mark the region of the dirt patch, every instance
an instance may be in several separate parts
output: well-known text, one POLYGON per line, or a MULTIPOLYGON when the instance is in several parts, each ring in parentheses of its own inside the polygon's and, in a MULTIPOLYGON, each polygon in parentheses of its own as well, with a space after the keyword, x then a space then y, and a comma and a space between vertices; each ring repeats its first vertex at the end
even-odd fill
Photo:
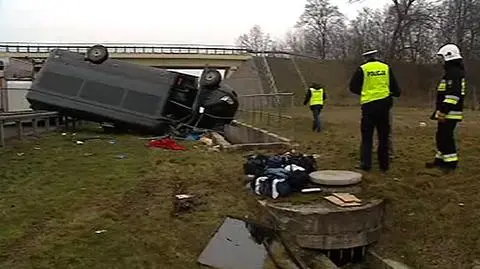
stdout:
POLYGON ((157 191, 161 185, 158 180, 150 179, 146 179, 139 182, 132 190, 128 190, 123 196, 118 205, 114 205, 114 212, 118 214, 121 218, 134 218, 140 215, 148 216, 150 212, 149 208, 154 200, 155 202, 155 195, 157 195, 157 191))

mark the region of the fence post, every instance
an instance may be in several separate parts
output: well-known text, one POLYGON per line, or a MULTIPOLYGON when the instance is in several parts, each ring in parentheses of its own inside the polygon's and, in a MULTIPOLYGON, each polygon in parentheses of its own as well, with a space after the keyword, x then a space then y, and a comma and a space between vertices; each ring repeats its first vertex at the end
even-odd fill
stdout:
POLYGON ((32 124, 33 132, 34 136, 38 136, 38 120, 36 119, 32 119, 32 124))
POLYGON ((5 124, 4 120, 1 120, 0 123, 0 146, 4 147, 5 145, 5 135, 4 122, 5 124))
POLYGON ((50 117, 47 117, 45 120, 45 127, 46 131, 49 131, 50 129, 50 117))
POLYGON ((17 120, 19 121, 16 121, 17 127, 17 134, 19 139, 22 140, 23 140, 23 125, 21 120, 17 120))

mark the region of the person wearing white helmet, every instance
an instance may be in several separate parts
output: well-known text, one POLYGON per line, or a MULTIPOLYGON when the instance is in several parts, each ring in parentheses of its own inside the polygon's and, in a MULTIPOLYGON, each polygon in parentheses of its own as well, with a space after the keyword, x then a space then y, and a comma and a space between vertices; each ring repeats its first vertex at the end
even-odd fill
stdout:
POLYGON ((464 99, 466 92, 465 70, 461 53, 458 47, 453 44, 446 44, 439 49, 437 55, 443 58, 445 72, 437 88, 437 93, 436 108, 431 117, 432 120, 437 120, 436 144, 437 152, 433 161, 426 164, 426 168, 441 168, 448 172, 456 169, 458 164, 458 155, 455 143, 454 136, 455 129, 458 123, 463 120, 463 109, 464 99))
POLYGON ((352 77, 350 83, 350 91, 355 94, 360 95, 360 100, 362 113, 361 126, 361 151, 360 155, 361 163, 358 168, 365 171, 371 170, 372 160, 373 132, 376 128, 379 140, 377 153, 380 169, 385 172, 389 169, 390 165, 389 150, 389 139, 391 128, 391 123, 390 121, 391 115, 390 111, 393 105, 393 97, 400 97, 400 90, 395 77, 389 65, 382 62, 377 59, 378 50, 370 50, 362 54, 365 58, 366 62, 358 68, 352 77))

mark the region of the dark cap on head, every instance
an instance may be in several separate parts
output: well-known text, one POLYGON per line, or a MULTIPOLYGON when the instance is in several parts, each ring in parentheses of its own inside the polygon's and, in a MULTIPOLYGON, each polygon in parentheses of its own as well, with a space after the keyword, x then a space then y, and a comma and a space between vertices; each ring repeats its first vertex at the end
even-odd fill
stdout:
POLYGON ((322 87, 319 83, 313 82, 315 83, 311 83, 310 86, 310 88, 319 89, 322 87))

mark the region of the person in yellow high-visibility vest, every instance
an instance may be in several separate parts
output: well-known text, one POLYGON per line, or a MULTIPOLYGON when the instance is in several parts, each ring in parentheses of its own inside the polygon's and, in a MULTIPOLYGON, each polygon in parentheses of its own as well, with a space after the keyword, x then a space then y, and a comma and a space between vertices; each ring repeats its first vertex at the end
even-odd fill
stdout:
POLYGON ((313 119, 313 123, 312 130, 317 132, 321 132, 321 122, 320 115, 322 110, 324 106, 325 101, 327 98, 326 92, 323 86, 322 86, 317 83, 312 83, 308 89, 307 89, 304 101, 304 105, 309 104, 310 110, 312 111, 313 119))
POLYGON ((377 153, 380 169, 385 172, 389 169, 390 165, 389 150, 389 138, 391 130, 391 116, 390 111, 393 105, 393 97, 400 97, 400 89, 391 68, 386 64, 376 59, 377 54, 377 50, 370 50, 363 54, 366 60, 364 64, 360 66, 354 74, 350 82, 350 91, 355 94, 360 95, 360 100, 362 113, 361 124, 361 153, 360 155, 361 163, 359 168, 365 171, 371 170, 372 160, 373 132, 376 128, 379 140, 377 153))

